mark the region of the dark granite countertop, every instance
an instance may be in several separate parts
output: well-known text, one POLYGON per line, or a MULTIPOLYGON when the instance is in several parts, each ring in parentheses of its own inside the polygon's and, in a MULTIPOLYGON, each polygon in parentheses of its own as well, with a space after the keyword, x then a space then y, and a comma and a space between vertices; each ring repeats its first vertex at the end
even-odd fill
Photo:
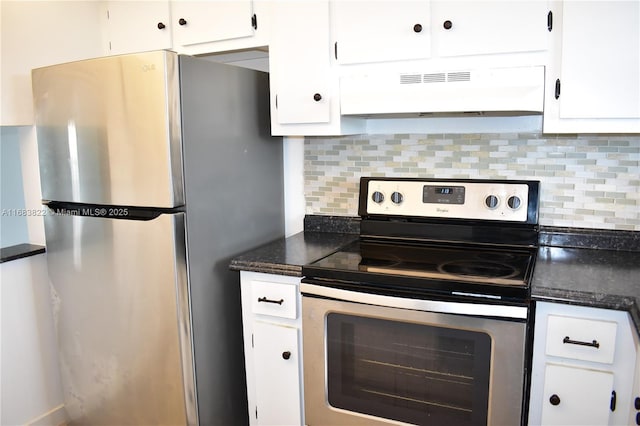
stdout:
POLYGON ((549 301, 619 310, 629 311, 640 335, 640 252, 614 250, 542 246, 539 250, 532 283, 532 300, 549 301))
POLYGON ((20 259, 38 254, 45 253, 45 246, 24 243, 7 247, 0 248, 0 263, 2 263, 20 259))
MULTIPOLYGON (((542 227, 540 233, 540 247, 532 281, 532 300, 557 302, 609 309, 624 310, 629 312, 640 335, 640 233, 627 231, 609 231, 566 228, 542 227)), ((231 269, 296 276, 301 276, 302 266, 326 256, 358 238, 358 217, 306 216, 304 231, 289 238, 284 238, 258 248, 233 259, 230 265, 231 269)))
POLYGON ((302 276, 302 266, 328 255, 358 238, 358 234, 324 232, 304 231, 287 238, 283 238, 259 247, 232 260, 230 266, 231 270, 258 272, 294 276, 302 276))

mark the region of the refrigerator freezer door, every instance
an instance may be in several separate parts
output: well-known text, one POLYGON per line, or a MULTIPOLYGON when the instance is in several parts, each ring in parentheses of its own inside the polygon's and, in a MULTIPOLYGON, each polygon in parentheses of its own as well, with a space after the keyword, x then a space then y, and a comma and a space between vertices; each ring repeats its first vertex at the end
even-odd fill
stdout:
POLYGON ((178 67, 177 55, 173 52, 158 51, 145 53, 108 57, 33 69, 32 78, 43 199, 47 200, 110 205, 156 207, 176 207, 184 204, 180 134, 178 67))
POLYGON ((197 418, 185 254, 184 214, 161 215, 150 221, 111 219, 52 214, 45 216, 48 262, 51 280, 54 315, 60 353, 61 373, 65 396, 65 406, 72 424, 147 425, 197 424, 197 418))

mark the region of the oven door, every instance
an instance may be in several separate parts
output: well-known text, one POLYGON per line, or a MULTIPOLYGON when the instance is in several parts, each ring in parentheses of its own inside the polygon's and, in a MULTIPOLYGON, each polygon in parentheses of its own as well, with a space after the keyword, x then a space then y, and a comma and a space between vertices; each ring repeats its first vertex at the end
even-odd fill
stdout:
POLYGON ((301 287, 302 295, 305 416, 307 425, 366 425, 389 424, 458 425, 516 425, 521 424, 525 370, 526 307, 419 300, 363 293, 303 283, 301 287))

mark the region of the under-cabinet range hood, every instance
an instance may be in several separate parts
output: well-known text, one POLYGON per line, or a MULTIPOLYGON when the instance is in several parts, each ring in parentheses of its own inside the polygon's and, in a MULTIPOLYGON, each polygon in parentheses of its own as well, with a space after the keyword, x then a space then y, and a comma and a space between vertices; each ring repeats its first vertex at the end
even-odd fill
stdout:
POLYGON ((382 71, 378 72, 343 75, 340 80, 341 102, 341 114, 363 116, 378 115, 407 117, 479 115, 500 116, 541 114, 543 110, 544 82, 544 66, 528 67, 496 68, 451 70, 420 72, 396 72, 382 71))

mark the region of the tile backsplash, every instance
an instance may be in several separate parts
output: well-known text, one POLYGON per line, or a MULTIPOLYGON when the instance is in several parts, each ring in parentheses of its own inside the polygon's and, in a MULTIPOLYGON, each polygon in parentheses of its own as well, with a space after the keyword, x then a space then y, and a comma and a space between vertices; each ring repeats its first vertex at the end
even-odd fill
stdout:
POLYGON ((540 225, 553 226, 640 231, 640 135, 546 135, 530 133, 512 134, 419 134, 361 135, 346 137, 309 137, 305 139, 304 168, 306 214, 356 216, 359 181, 360 176, 509 179, 541 180, 540 225))

